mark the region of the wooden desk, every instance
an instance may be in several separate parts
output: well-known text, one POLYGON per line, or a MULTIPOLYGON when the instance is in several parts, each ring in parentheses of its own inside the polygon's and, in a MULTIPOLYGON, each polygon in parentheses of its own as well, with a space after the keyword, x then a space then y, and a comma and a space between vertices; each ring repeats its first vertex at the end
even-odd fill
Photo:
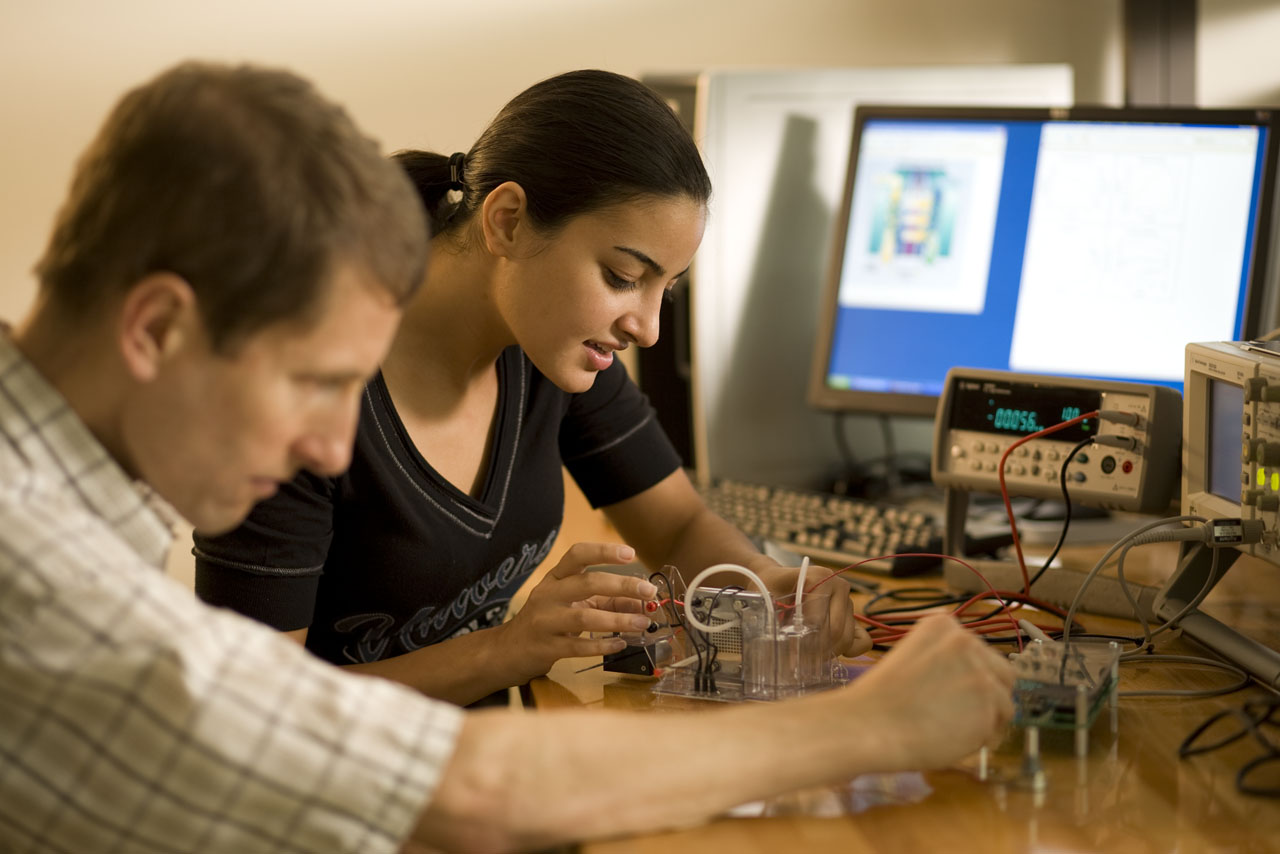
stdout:
MULTIPOLYGON (((903 852, 925 851, 1030 852, 1280 852, 1280 801, 1240 795, 1233 784, 1238 767, 1261 751, 1250 737, 1214 753, 1179 760, 1176 749, 1186 735, 1211 713, 1265 693, 1258 687, 1211 699, 1120 699, 1117 736, 1111 736, 1105 711, 1092 729, 1087 759, 1075 760, 1071 733, 1044 731, 1041 744, 1048 789, 1038 795, 1021 784, 1022 730, 1013 730, 990 760, 991 780, 978 781, 974 759, 947 771, 859 778, 841 789, 797 793, 768 804, 765 818, 723 818, 694 829, 583 845, 590 854, 701 851, 766 852, 790 851, 903 852)), ((648 682, 593 670, 574 672, 595 662, 585 659, 560 662, 548 677, 533 682, 528 693, 539 708, 575 706, 653 710, 692 709, 714 715, 720 704, 653 695, 648 682)), ((1233 568, 1211 596, 1205 610, 1274 646, 1280 642, 1280 569, 1244 563, 1233 568)), ((1126 664, 1121 667, 1121 691, 1158 688, 1202 688, 1231 682, 1228 674, 1176 665, 1126 664)), ((1152 581, 1168 567, 1157 551, 1126 568, 1152 581)), ((1134 633, 1132 622, 1082 615, 1089 631, 1134 633)), ((588 531, 574 540, 608 536, 600 521, 568 519, 565 532, 588 531)), ((1203 654, 1189 642, 1176 638, 1161 645, 1161 652, 1203 654)), ((639 797, 648 785, 639 775, 634 781, 639 797)))

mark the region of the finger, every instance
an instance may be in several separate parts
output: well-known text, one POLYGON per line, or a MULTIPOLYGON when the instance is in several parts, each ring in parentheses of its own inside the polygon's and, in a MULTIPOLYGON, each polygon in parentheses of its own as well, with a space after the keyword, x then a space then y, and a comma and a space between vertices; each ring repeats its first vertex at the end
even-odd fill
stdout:
MULTIPOLYGON (((577 638, 569 640, 565 647, 565 653, 563 657, 582 657, 606 655, 619 652, 627 647, 625 640, 618 638, 577 638)), ((644 655, 641 651, 637 650, 637 654, 644 655)))
POLYGON ((573 603, 576 606, 590 607, 602 610, 624 613, 639 614, 648 613, 645 607, 645 602, 641 598, 594 596, 588 599, 573 603))
POLYGON ((640 601, 651 601, 657 594, 656 586, 642 578, 605 572, 579 573, 578 574, 554 580, 554 584, 547 584, 540 594, 564 602, 591 600, 596 597, 613 598, 628 598, 640 601))
POLYGON ((839 654, 845 656, 850 656, 856 654, 857 629, 856 623, 851 619, 845 622, 842 628, 838 650, 839 654))
POLYGON ((538 624, 539 630, 547 634, 575 635, 584 632, 606 633, 621 632, 643 632, 653 623, 647 616, 604 611, 588 608, 571 608, 541 615, 538 624))
POLYGON ((854 639, 849 656, 859 656, 869 651, 873 647, 873 642, 869 633, 862 625, 855 623, 854 630, 854 639))
POLYGON ((619 565, 631 562, 635 556, 634 549, 627 545, 601 543, 581 542, 571 546, 557 564, 548 572, 548 577, 562 579, 581 574, 586 567, 598 564, 608 564, 619 565))

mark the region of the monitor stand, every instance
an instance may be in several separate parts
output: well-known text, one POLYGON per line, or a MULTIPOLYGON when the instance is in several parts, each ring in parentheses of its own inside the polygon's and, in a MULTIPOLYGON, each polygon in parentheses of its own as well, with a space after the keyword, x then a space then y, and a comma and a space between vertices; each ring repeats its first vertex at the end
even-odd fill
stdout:
MULTIPOLYGON (((1196 607, 1178 620, 1182 633, 1243 669, 1272 689, 1280 689, 1280 653, 1244 635, 1202 612, 1196 607)), ((1177 615, 1187 604, 1208 593, 1217 584, 1241 554, 1234 548, 1222 548, 1217 571, 1213 572, 1213 550, 1201 549, 1192 556, 1193 544, 1184 543, 1178 569, 1160 590, 1155 600, 1154 609, 1159 620, 1168 620, 1177 615)))

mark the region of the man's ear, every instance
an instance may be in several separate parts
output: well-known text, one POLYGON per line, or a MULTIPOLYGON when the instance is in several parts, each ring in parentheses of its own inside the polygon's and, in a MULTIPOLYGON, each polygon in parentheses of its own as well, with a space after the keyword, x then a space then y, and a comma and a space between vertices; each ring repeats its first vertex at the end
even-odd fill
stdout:
POLYGON ((149 274, 132 286, 125 294, 120 312, 119 345, 129 371, 135 379, 145 382, 154 379, 164 361, 179 352, 184 345, 189 345, 200 321, 194 292, 183 278, 173 273, 159 272, 149 274))
POLYGON ((491 254, 497 257, 518 257, 517 246, 524 233, 528 230, 527 215, 527 196, 522 187, 512 180, 499 185, 488 194, 481 206, 481 226, 486 246, 491 254))

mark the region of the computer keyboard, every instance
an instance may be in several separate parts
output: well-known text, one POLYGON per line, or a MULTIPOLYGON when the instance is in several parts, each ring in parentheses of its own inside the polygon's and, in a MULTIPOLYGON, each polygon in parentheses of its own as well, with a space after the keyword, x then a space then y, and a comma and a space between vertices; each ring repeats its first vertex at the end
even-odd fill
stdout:
MULTIPOLYGON (((859 569, 899 576, 914 575, 940 569, 942 558, 910 557, 910 553, 938 553, 942 549, 943 523, 928 512, 876 501, 725 480, 721 480, 699 490, 710 508, 753 538, 771 540, 796 553, 839 566, 881 556, 893 556, 864 565, 859 569)), ((970 555, 989 553, 1012 542, 1007 533, 979 538, 966 537, 965 552, 970 555)))

